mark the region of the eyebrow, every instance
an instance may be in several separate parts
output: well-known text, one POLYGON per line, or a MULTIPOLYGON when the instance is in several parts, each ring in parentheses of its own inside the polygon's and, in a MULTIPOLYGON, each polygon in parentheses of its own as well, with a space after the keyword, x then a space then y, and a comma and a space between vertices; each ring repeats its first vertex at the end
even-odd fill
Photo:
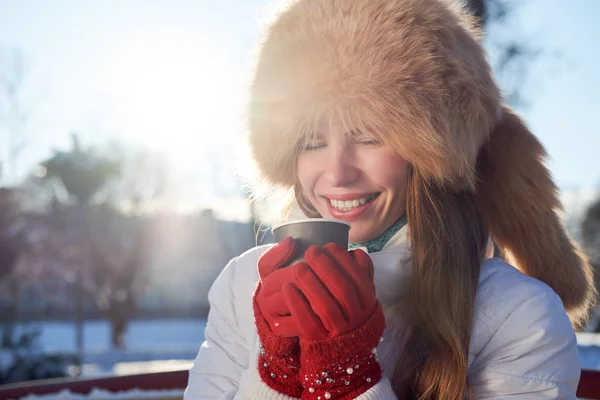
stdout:
MULTIPOLYGON (((346 132, 345 133, 348 137, 352 139, 369 138, 378 138, 377 134, 370 133, 366 133, 362 130, 358 129, 353 129, 346 132)), ((305 137, 307 142, 312 141, 319 140, 323 140, 326 136, 323 131, 316 131, 305 137)))
POLYGON ((377 138, 377 135, 373 133, 368 133, 361 130, 355 129, 350 131, 349 130, 348 135, 352 138, 363 138, 367 137, 372 138, 377 138))

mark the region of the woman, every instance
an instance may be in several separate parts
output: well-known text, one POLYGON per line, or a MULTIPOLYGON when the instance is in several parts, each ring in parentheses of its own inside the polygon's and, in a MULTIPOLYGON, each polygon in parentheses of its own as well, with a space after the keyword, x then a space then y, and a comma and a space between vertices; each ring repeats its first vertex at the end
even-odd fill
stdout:
POLYGON ((252 85, 249 112, 250 144, 264 183, 290 189, 305 216, 343 219, 350 222, 350 250, 332 244, 308 249, 303 262, 288 266, 295 254, 295 241, 255 248, 229 262, 209 292, 211 306, 205 340, 190 373, 186 399, 352 399, 574 399, 580 369, 573 327, 584 322, 595 293, 589 264, 568 237, 556 214, 560 207, 554 184, 543 162, 544 149, 515 113, 504 105, 481 46, 474 22, 455 4, 447 0, 296 0, 287 5, 271 24, 262 43, 252 85), (511 265, 490 256, 491 239, 511 265))

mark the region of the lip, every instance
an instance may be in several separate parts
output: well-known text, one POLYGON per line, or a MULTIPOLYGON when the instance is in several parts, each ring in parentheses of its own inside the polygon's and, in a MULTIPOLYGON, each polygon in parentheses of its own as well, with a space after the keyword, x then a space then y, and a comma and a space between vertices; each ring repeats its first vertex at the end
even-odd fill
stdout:
POLYGON ((377 192, 369 192, 365 193, 357 193, 335 194, 331 194, 323 195, 324 198, 340 201, 350 201, 355 200, 375 194, 379 193, 377 192))
POLYGON ((346 221, 351 221, 357 219, 367 211, 372 205, 378 197, 377 196, 368 202, 353 209, 349 211, 340 210, 332 206, 329 199, 337 200, 341 200, 348 201, 357 199, 366 196, 363 194, 357 196, 354 194, 349 194, 347 195, 343 195, 343 200, 341 194, 338 198, 334 198, 324 199, 326 200, 329 213, 333 218, 346 221))

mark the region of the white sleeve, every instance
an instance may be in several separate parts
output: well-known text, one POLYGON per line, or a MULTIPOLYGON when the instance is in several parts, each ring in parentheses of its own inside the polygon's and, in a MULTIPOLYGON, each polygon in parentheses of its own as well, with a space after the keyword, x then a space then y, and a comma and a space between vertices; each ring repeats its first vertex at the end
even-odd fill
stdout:
MULTIPOLYGON (((201 346, 199 352, 189 373, 188 384, 184 394, 184 400, 231 400, 235 399, 254 400, 291 400, 292 398, 277 392, 265 384, 259 376, 256 363, 249 366, 250 353, 254 353, 253 344, 247 329, 255 329, 241 326, 240 310, 236 305, 241 300, 237 297, 247 295, 236 290, 236 259, 231 260, 212 285, 208 295, 210 308, 205 333, 205 341, 201 346)), ((250 292, 248 302, 252 301, 250 292)), ((256 353, 256 362, 258 362, 258 353, 256 353)))
POLYGON ((249 344, 239 328, 236 316, 235 297, 232 290, 235 282, 235 265, 238 258, 234 258, 226 266, 210 288, 208 295, 210 308, 205 333, 205 339, 189 373, 188 384, 184 396, 185 400, 212 399, 232 399, 237 391, 241 375, 248 367, 248 360, 249 344))
POLYGON ((576 337, 559 297, 548 288, 543 291, 521 301, 475 358, 474 364, 470 370, 470 381, 475 393, 475 399, 482 400, 517 399, 521 400, 562 399, 575 400, 580 373, 580 368, 576 337))
POLYGON ((357 397, 356 400, 398 400, 392 389, 391 383, 387 377, 383 375, 380 381, 366 392, 357 397))

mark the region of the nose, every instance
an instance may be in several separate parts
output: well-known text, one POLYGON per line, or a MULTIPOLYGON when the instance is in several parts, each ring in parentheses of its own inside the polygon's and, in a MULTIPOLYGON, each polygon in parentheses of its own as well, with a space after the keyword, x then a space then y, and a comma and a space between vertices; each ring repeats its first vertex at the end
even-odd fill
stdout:
POLYGON ((360 170, 357 164, 355 155, 353 154, 352 149, 347 146, 328 146, 329 150, 325 161, 324 174, 329 184, 333 187, 343 187, 355 182, 359 179, 360 174, 360 170))

